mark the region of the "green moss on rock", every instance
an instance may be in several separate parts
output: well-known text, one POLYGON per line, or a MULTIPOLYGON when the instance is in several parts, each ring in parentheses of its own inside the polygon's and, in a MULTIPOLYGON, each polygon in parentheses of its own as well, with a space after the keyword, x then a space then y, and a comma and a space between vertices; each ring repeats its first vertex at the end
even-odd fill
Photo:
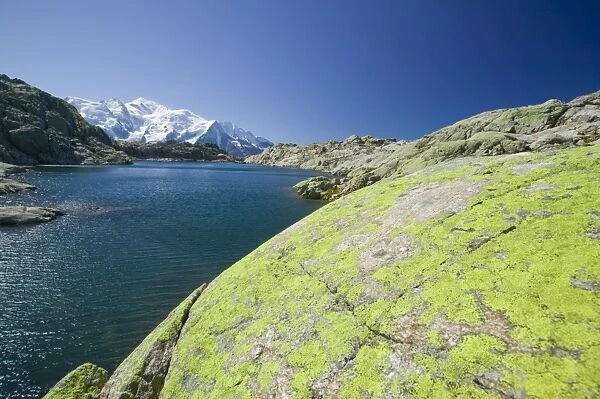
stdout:
POLYGON ((53 387, 44 397, 44 399, 98 399, 101 390, 108 378, 107 371, 90 363, 87 363, 80 366, 71 372, 53 387))

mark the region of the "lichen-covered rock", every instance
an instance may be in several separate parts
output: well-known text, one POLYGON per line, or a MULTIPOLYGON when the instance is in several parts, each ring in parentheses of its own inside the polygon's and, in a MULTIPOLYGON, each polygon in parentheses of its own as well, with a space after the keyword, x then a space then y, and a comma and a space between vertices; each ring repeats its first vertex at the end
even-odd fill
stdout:
POLYGON ((112 141, 101 129, 90 125, 79 115, 75 108, 64 101, 32 86, 19 79, 12 79, 5 75, 0 74, 0 162, 22 165, 49 164, 92 164, 127 163, 131 160, 126 154, 115 149, 112 141))
POLYGON ((485 112, 441 129, 413 142, 381 140, 368 136, 364 137, 352 136, 341 142, 330 141, 326 143, 301 146, 290 144, 277 144, 258 155, 247 158, 247 162, 269 165, 310 169, 322 171, 346 177, 339 180, 335 187, 335 198, 371 184, 380 179, 395 175, 406 175, 427 166, 450 159, 468 156, 488 156, 589 145, 600 139, 600 91, 563 103, 555 99, 540 105, 498 110, 485 112))
POLYGON ((45 399, 98 399, 101 388, 107 382, 107 371, 90 363, 86 363, 74 370, 65 377, 42 398, 45 399))
MULTIPOLYGON (((549 152, 466 158, 439 163, 403 177, 391 177, 336 200, 283 231, 217 277, 192 304, 182 305, 190 311, 170 336, 177 337, 166 367, 148 368, 148 356, 157 341, 156 331, 118 368, 112 378, 115 398, 417 398, 444 397, 501 398, 598 397, 600 393, 600 308, 598 301, 600 282, 600 147, 595 146, 549 152), (155 370, 160 370, 157 384, 153 384, 155 370), (141 385, 154 389, 140 391, 141 385)), ((171 315, 162 325, 171 325, 171 315)))
POLYGON ((220 275, 195 302, 176 345, 160 398, 276 397, 281 398, 520 397, 596 397, 600 395, 600 309, 597 298, 600 281, 600 147, 587 147, 553 152, 459 159, 432 166, 404 177, 389 178, 333 202, 279 234, 220 275))
POLYGON ((133 352, 119 366, 104 386, 99 396, 102 399, 126 399, 130 398, 151 399, 157 398, 162 389, 171 359, 173 349, 179 337, 182 328, 188 317, 190 308, 202 293, 205 286, 201 286, 189 295, 179 306, 175 308, 159 326, 155 328, 133 352))
POLYGON ((316 176, 302 181, 293 186, 293 187, 302 198, 314 200, 334 200, 338 192, 336 187, 337 179, 331 179, 324 176, 316 176))

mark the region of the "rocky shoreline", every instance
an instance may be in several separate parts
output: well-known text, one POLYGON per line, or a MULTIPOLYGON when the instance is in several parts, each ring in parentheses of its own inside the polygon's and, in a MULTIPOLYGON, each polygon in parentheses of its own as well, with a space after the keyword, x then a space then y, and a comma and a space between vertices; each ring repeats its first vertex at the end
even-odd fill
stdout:
POLYGON ((87 397, 95 399, 197 397, 395 397, 399 388, 409 397, 460 397, 467 396, 514 397, 544 397, 547 392, 566 392, 565 396, 598 396, 595 372, 598 335, 594 298, 598 290, 599 224, 597 186, 600 169, 600 146, 456 159, 429 166, 407 176, 393 176, 327 205, 272 238, 207 284, 199 287, 158 325, 112 373, 88 363, 76 368, 47 393, 45 399, 87 397), (538 379, 539 375, 553 375, 550 388, 538 379))
MULTIPOLYGON (((0 206, 0 226, 9 226, 33 224, 49 222, 65 214, 56 208, 20 206, 0 206)), ((9 178, 9 174, 24 172, 27 168, 4 163, 0 163, 0 196, 11 194, 16 194, 25 191, 35 190, 36 187, 27 183, 9 178)))
POLYGON ((487 156, 580 147, 592 144, 600 139, 600 91, 579 97, 567 103, 556 100, 549 100, 543 104, 484 112, 429 134, 418 140, 408 142, 385 139, 377 139, 371 136, 360 137, 353 135, 342 141, 330 141, 326 143, 303 146, 292 144, 277 144, 258 155, 247 157, 246 162, 264 165, 310 169, 336 175, 327 182, 321 178, 317 180, 309 179, 297 184, 295 188, 302 197, 313 199, 332 200, 391 176, 404 176, 428 166, 452 159, 474 156, 487 156))
POLYGON ((27 170, 26 168, 8 164, 0 162, 0 195, 4 195, 8 194, 17 193, 25 191, 35 190, 35 186, 24 182, 8 178, 9 174, 19 173, 27 170))
POLYGON ((220 162, 233 162, 237 160, 215 145, 206 143, 198 144, 193 144, 185 142, 168 142, 148 143, 121 141, 114 141, 114 147, 128 155, 133 159, 142 160, 151 160, 181 162, 184 161, 196 161, 209 162, 213 161, 220 162))

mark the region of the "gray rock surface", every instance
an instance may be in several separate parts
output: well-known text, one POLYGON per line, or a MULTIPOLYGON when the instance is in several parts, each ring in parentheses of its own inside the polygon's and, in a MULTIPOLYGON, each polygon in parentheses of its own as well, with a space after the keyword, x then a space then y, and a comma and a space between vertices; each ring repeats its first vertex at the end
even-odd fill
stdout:
POLYGON ((55 219, 64 214, 62 211, 52 208, 40 207, 12 206, 8 206, 4 207, 0 207, 0 226, 22 225, 27 224, 45 223, 55 219))
POLYGON ((0 195, 22 192, 23 191, 34 190, 35 186, 27 183, 15 180, 3 178, 0 178, 0 195))
POLYGON ((336 179, 332 179, 322 176, 316 176, 318 177, 313 177, 300 182, 293 187, 301 197, 308 199, 319 200, 323 199, 324 200, 330 199, 337 194, 336 183, 336 179))

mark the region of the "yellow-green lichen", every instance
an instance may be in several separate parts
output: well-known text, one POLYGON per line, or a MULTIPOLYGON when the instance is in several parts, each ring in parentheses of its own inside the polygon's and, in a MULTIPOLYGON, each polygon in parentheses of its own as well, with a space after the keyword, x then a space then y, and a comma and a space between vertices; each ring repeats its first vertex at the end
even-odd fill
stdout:
POLYGON ((108 379, 107 371, 99 367, 89 363, 85 363, 71 372, 53 387, 44 397, 44 399, 95 399, 99 398, 100 391, 108 379))
MULTIPOLYGON (((600 242, 594 234, 600 223, 595 215, 600 211, 600 148, 590 147, 549 153, 452 160, 404 177, 390 177, 329 204, 266 243, 218 277, 191 308, 190 317, 176 347, 162 395, 171 398, 259 397, 268 393, 294 397, 467 397, 480 398, 527 395, 531 397, 591 397, 600 395, 598 378, 600 310, 597 285, 600 274, 600 242), (389 245, 406 246, 405 252, 389 245), (365 254, 371 257, 365 268, 365 254)), ((495 142, 501 137, 492 133, 471 138, 471 142, 495 142)))

